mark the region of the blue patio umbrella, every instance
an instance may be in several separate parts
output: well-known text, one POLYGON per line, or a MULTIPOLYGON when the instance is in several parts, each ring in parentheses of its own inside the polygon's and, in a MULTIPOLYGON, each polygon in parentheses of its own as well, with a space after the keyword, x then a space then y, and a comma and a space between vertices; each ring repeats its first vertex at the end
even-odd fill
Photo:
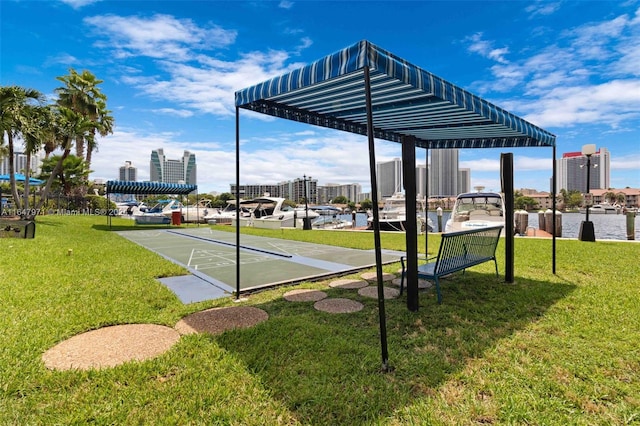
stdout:
MULTIPOLYGON (((45 181, 31 177, 29 179, 29 184, 32 185, 40 185, 44 183, 44 182, 45 181)), ((21 182, 25 182, 26 178, 24 174, 21 174, 17 173, 13 175, 15 176, 15 181, 21 182)), ((2 174, 4 175, 0 175, 0 181, 10 181, 10 175, 6 174, 2 174)))

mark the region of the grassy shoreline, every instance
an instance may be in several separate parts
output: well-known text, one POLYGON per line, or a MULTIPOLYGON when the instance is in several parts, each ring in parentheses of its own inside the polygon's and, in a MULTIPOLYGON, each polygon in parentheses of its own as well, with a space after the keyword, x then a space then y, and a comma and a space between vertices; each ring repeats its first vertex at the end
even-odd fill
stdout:
MULTIPOLYGON (((386 301, 389 354, 393 372, 381 373, 376 301, 346 290, 328 288, 326 281, 299 284, 293 288, 320 288, 333 297, 349 297, 363 302, 366 308, 356 314, 332 315, 313 310, 312 303, 290 303, 280 297, 292 286, 252 294, 244 303, 266 310, 271 319, 255 327, 216 335, 185 336, 169 351, 156 359, 101 370, 58 372, 45 369, 41 353, 63 340, 91 329, 124 323, 151 323, 172 326, 185 315, 211 307, 236 305, 232 298, 185 305, 154 278, 182 274, 185 270, 109 231, 103 217, 66 217, 38 216, 35 240, 0 239, 0 286, 2 347, 0 357, 0 424, 236 424, 240 425, 339 424, 359 425, 380 424, 634 424, 640 422, 640 286, 639 245, 627 242, 558 240, 556 276, 551 273, 551 241, 540 239, 515 239, 515 284, 505 284, 492 273, 493 265, 481 265, 443 282, 444 304, 437 305, 432 291, 421 293, 418 313, 407 312, 405 298, 386 301)), ((372 234, 323 231, 268 231, 271 236, 372 249, 372 234)), ((387 249, 404 250, 403 236, 384 234, 381 244, 387 249)), ((504 244, 498 246, 499 273, 504 274, 504 244)), ((128 221, 115 219, 114 230, 129 227, 128 221)), ((439 236, 430 235, 429 249, 436 248, 439 236)), ((396 273, 399 265, 389 265, 385 270, 396 273)), ((265 230, 243 230, 260 234, 265 230)))

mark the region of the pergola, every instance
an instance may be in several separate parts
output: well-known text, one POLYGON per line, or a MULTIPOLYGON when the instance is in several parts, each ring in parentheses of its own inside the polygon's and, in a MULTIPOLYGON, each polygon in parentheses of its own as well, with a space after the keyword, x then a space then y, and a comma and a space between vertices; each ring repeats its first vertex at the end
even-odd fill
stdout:
MULTIPOLYGON (((372 201, 374 206, 378 205, 374 139, 378 138, 402 144, 402 159, 407 218, 416 213, 415 149, 481 148, 534 147, 551 147, 555 158, 555 135, 398 57, 364 40, 300 68, 235 93, 236 117, 236 198, 239 199, 240 175, 239 152, 240 127, 239 114, 240 108, 299 122, 365 135, 368 140, 372 201)), ((407 307, 414 311, 418 309, 417 246, 417 224, 408 220, 406 232, 407 267, 407 307)), ((373 208, 375 251, 376 256, 383 366, 387 364, 385 314, 378 210, 373 208)), ((512 167, 507 156, 502 174, 503 182, 512 182, 512 167)), ((239 222, 236 223, 238 296, 240 279, 239 222)), ((555 192, 556 170, 553 160, 553 187, 552 194, 555 220, 555 192)), ((553 271, 555 274, 555 234, 553 240, 553 271)), ((513 232, 506 237, 513 241, 513 232)))
MULTIPOLYGON (((106 195, 109 200, 109 194, 151 195, 187 195, 197 190, 197 185, 187 184, 180 184, 156 182, 121 181, 115 180, 113 181, 107 181, 106 188, 106 195)), ((109 226, 111 224, 109 215, 109 226)))

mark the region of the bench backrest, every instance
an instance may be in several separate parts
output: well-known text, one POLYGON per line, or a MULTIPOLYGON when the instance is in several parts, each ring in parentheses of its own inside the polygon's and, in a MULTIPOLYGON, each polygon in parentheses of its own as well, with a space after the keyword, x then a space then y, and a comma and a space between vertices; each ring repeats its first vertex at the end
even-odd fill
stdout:
POLYGON ((435 274, 441 274, 450 271, 457 271, 476 264, 481 263, 494 258, 496 249, 503 226, 495 226, 493 227, 481 228, 465 231, 442 234, 442 238, 436 264, 434 270, 435 274))

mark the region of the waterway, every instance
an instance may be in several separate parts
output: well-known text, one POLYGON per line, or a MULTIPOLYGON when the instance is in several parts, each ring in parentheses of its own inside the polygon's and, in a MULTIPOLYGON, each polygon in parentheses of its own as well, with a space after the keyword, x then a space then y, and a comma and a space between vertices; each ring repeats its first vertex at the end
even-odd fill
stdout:
MULTIPOLYGON (((590 214, 589 219, 593 222, 596 240, 627 240, 626 225, 626 215, 620 214, 611 215, 595 214, 590 214)), ((579 235, 580 225, 585 219, 585 214, 575 213, 564 213, 561 215, 562 225, 562 238, 570 238, 577 239, 579 235)), ((367 225, 367 217, 365 213, 357 213, 356 218, 356 227, 362 227, 367 225)), ((528 222, 528 226, 538 229, 538 213, 529 213, 528 222)), ((634 225, 635 235, 635 241, 640 241, 640 214, 636 214, 634 225)), ((438 233, 438 219, 436 211, 429 211, 429 215, 434 225, 434 231, 438 233)), ((442 227, 444 228, 446 221, 450 217, 450 212, 443 212, 442 219, 442 227)), ((351 221, 351 214, 347 215, 340 215, 343 219, 351 221)))

